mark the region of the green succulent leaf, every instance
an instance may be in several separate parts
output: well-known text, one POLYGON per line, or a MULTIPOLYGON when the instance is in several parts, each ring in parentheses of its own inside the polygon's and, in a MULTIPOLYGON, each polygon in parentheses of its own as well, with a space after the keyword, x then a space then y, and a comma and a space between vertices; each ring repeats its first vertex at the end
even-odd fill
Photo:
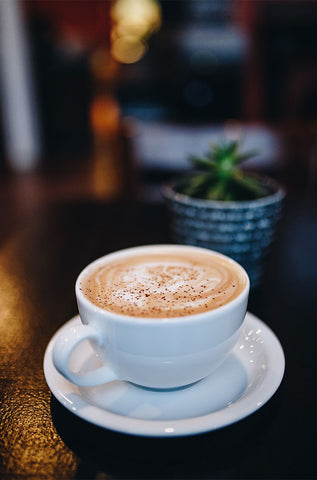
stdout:
POLYGON ((209 149, 204 156, 191 156, 190 159, 193 164, 201 173, 196 173, 184 181, 181 186, 179 191, 191 197, 226 201, 247 200, 266 196, 268 192, 261 184, 257 178, 247 175, 240 170, 239 164, 245 160, 257 154, 256 150, 241 152, 241 142, 237 140, 211 144, 209 149))
POLYGON ((227 154, 234 156, 236 155, 239 149, 239 142, 240 141, 237 140, 229 142, 227 146, 225 146, 225 151, 226 149, 227 154))
POLYGON ((200 197, 204 195, 204 192, 206 188, 213 180, 212 175, 208 174, 195 174, 197 175, 191 177, 183 184, 183 188, 181 190, 183 194, 193 197, 200 197))
POLYGON ((250 150, 250 151, 245 152, 236 156, 236 164, 239 164, 246 160, 255 156, 258 155, 258 152, 254 150, 250 150))
POLYGON ((245 175, 243 176, 237 177, 233 177, 232 180, 242 189, 243 189, 248 192, 256 198, 260 198, 266 196, 268 192, 267 191, 259 182, 256 178, 249 176, 245 175))
POLYGON ((216 162, 212 159, 208 158, 204 158, 192 156, 191 158, 190 158, 194 166, 204 169, 213 169, 216 164, 216 162))

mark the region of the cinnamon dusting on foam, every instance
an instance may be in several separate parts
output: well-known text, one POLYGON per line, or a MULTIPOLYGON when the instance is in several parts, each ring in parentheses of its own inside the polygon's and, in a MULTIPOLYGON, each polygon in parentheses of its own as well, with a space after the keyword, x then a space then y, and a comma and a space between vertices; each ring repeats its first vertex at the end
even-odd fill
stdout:
POLYGON ((112 312, 124 315, 155 318, 177 317, 200 313, 215 309, 230 302, 242 292, 246 285, 246 278, 236 265, 221 257, 200 252, 193 253, 176 253, 170 254, 162 253, 135 255, 107 263, 91 272, 84 277, 81 286, 84 295, 93 303, 99 307, 112 312))

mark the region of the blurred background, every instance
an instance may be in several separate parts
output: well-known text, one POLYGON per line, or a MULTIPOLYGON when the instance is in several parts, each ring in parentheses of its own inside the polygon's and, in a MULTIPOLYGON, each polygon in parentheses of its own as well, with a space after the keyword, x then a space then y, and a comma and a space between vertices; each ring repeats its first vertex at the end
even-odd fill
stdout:
POLYGON ((161 201, 160 187, 163 182, 191 168, 187 156, 205 152, 210 142, 226 136, 242 136, 246 148, 254 148, 260 152, 248 167, 266 172, 305 195, 314 196, 317 176, 316 141, 317 117, 317 2, 301 0, 266 1, 222 0, 1 0, 0 5, 0 173, 0 209, 7 219, 2 224, 3 234, 15 219, 44 199, 92 198, 107 201, 120 198, 135 198, 148 201, 161 201))

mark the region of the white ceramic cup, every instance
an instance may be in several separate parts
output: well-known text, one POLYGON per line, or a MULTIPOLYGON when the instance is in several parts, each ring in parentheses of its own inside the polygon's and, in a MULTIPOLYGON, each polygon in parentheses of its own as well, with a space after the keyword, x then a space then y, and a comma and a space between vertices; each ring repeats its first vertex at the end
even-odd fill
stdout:
POLYGON ((225 257, 240 269, 241 273, 246 279, 245 288, 237 297, 228 303, 211 311, 179 317, 167 318, 144 318, 117 314, 103 309, 90 302, 84 295, 79 287, 82 278, 89 272, 105 264, 135 254, 186 252, 204 251, 224 257, 216 252, 196 247, 181 245, 155 245, 127 249, 104 256, 86 267, 78 277, 75 289, 82 326, 64 328, 53 347, 53 361, 57 370, 70 381, 79 386, 95 386, 115 380, 125 380, 148 388, 163 389, 174 388, 191 384, 207 376, 223 362, 234 346, 240 334, 240 329, 245 317, 249 291, 249 279, 244 269, 234 261, 225 257), (92 371, 86 372, 73 372, 70 367, 70 358, 75 348, 84 340, 89 340, 93 348, 102 361, 104 365, 92 371))

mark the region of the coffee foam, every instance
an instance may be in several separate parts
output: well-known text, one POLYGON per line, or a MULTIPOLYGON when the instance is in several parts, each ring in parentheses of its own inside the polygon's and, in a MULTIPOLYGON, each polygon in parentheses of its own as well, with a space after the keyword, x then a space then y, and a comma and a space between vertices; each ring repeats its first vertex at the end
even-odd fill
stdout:
POLYGON ((80 285, 84 295, 93 303, 99 307, 117 314, 141 317, 160 318, 185 316, 204 312, 217 308, 230 302, 242 292, 246 285, 246 279, 239 267, 232 262, 220 256, 207 253, 196 252, 176 253, 170 254, 162 253, 135 255, 107 263, 93 270, 84 277, 80 285))

